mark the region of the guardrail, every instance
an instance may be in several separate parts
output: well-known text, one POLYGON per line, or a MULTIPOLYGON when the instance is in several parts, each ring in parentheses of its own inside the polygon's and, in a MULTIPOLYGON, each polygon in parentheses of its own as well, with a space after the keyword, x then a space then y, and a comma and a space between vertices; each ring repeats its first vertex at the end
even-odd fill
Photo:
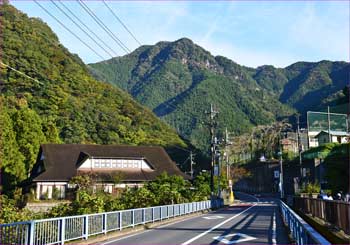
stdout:
POLYGON ((331 243, 329 242, 321 235, 316 231, 298 215, 285 204, 284 202, 280 201, 280 205, 282 213, 282 216, 285 222, 288 226, 291 233, 297 244, 315 244, 330 245, 331 243))
POLYGON ((317 217, 331 224, 336 226, 341 229, 350 236, 350 203, 342 201, 337 201, 316 199, 312 198, 303 197, 294 197, 294 201, 293 205, 295 209, 302 211, 304 213, 310 214, 315 217, 317 217))
POLYGON ((105 234, 112 231, 116 231, 142 224, 151 223, 204 210, 214 208, 220 207, 224 204, 221 199, 216 200, 178 204, 126 210, 93 214, 64 217, 36 220, 6 224, 0 224, 0 244, 38 245, 49 244, 64 244, 65 242, 80 239, 88 239, 89 236, 100 234, 105 234))

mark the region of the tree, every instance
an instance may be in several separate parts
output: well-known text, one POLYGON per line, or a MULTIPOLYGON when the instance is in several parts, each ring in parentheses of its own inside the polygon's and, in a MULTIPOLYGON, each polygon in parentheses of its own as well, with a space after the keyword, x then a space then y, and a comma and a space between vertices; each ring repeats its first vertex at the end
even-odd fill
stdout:
POLYGON ((16 135, 11 118, 10 119, 9 111, 4 104, 4 100, 0 96, 0 157, 2 177, 2 185, 6 193, 13 189, 20 182, 26 178, 26 170, 24 162, 25 158, 20 151, 16 139, 16 135))
POLYGON ((16 135, 16 140, 18 144, 19 150, 25 158, 25 164, 26 174, 28 175, 36 161, 38 152, 40 147, 40 144, 45 143, 46 140, 42 128, 41 119, 38 114, 34 111, 27 107, 22 107, 14 111, 12 115, 13 127, 15 131, 16 135))
POLYGON ((9 198, 5 195, 0 195, 0 207, 1 205, 0 214, 0 224, 29 220, 33 217, 33 214, 26 209, 19 209, 16 205, 16 204, 15 200, 9 198))
POLYGON ((208 173, 201 173, 195 177, 193 187, 194 185, 195 191, 195 195, 194 199, 197 201, 200 201, 208 199, 208 196, 209 198, 211 192, 210 185, 210 174, 208 173))
POLYGON ((184 201, 187 201, 189 197, 188 193, 190 185, 188 181, 186 181, 181 177, 176 175, 170 176, 166 173, 164 173, 157 177, 155 181, 149 182, 144 186, 151 191, 155 196, 156 203, 159 205, 165 205, 169 204, 180 203, 184 201))
POLYGON ((243 167, 236 166, 232 166, 230 169, 230 174, 232 181, 232 186, 240 180, 247 177, 251 176, 251 174, 248 170, 243 167))

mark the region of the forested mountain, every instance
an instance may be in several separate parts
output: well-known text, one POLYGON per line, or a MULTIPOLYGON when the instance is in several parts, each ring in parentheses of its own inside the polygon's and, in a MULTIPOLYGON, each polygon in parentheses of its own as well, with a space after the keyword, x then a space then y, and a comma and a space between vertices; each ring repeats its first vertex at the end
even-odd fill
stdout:
MULTIPOLYGON (((347 84, 349 80, 350 64, 345 62, 320 61, 316 63, 308 62, 299 62, 291 65, 283 69, 275 69, 274 72, 281 75, 276 77, 278 79, 269 79, 282 86, 283 90, 276 91, 280 101, 293 107, 302 113, 312 109, 319 109, 319 104, 326 104, 328 99, 333 97, 343 89, 347 84)), ((260 83, 264 86, 267 83, 260 83)))
POLYGON ((214 56, 187 38, 183 38, 174 42, 160 42, 151 46, 143 46, 128 55, 115 58, 91 65, 91 72, 100 79, 115 85, 127 91, 138 101, 152 110, 160 117, 168 122, 193 143, 203 149, 207 146, 208 132, 206 123, 208 115, 204 113, 210 109, 210 103, 215 104, 219 111, 218 118, 220 131, 225 127, 236 134, 241 134, 254 125, 268 124, 277 119, 291 115, 297 111, 302 113, 306 110, 316 108, 333 100, 346 84, 350 68, 349 63, 324 61, 316 63, 299 62, 285 68, 276 68, 272 66, 263 66, 256 69, 242 66, 222 56, 214 56))
POLYGON ((60 44, 58 38, 45 23, 36 18, 31 18, 8 4, 2 4, 0 20, 1 26, 1 35, 0 92, 0 158, 3 188, 14 186, 27 177, 36 159, 40 143, 69 143, 114 144, 119 143, 136 145, 187 146, 173 129, 160 120, 149 110, 135 102, 127 93, 116 87, 106 83, 97 81, 91 76, 87 68, 77 55, 72 54, 60 44))

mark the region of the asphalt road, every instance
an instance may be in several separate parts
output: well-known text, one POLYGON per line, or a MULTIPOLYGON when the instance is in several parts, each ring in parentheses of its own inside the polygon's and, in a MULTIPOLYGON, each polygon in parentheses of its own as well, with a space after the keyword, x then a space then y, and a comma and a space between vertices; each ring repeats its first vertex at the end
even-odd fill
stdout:
POLYGON ((104 242, 103 244, 153 244, 177 244, 181 245, 194 244, 290 244, 287 234, 283 225, 276 200, 272 198, 264 198, 258 199, 252 196, 238 192, 237 197, 243 202, 239 205, 233 206, 194 217, 168 224, 127 236, 122 237, 104 242))

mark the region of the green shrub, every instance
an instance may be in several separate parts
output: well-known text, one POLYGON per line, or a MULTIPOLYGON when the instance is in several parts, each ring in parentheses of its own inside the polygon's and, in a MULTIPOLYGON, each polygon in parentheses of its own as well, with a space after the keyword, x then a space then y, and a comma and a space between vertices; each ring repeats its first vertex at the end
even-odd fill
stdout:
POLYGON ((60 190, 58 188, 54 187, 53 190, 52 195, 52 199, 57 200, 61 199, 60 194, 60 190))
POLYGON ((311 194, 312 193, 320 193, 321 188, 319 183, 315 182, 317 183, 308 183, 302 187, 303 188, 299 191, 302 193, 307 193, 311 194))

